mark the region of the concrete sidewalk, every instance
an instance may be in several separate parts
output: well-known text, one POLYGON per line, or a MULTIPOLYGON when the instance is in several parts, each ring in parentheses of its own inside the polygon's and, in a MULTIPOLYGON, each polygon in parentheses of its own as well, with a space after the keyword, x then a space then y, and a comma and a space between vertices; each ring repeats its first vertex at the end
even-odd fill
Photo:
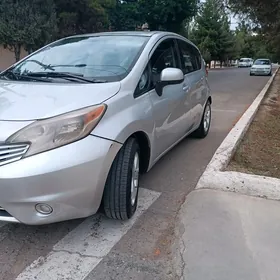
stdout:
POLYGON ((179 217, 179 226, 181 234, 181 243, 185 246, 180 246, 183 264, 182 279, 191 280, 280 280, 280 202, 276 201, 242 195, 235 193, 211 190, 196 190, 191 193, 183 205, 179 217))

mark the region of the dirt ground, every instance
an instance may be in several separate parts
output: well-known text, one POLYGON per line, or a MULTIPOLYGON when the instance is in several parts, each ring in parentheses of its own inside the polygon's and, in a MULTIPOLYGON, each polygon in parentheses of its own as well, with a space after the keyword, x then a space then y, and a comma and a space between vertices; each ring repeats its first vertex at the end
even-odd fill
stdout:
POLYGON ((265 98, 260 107, 258 112, 247 133, 242 141, 227 169, 228 170, 272 177, 280 178, 280 73, 278 73, 265 98))

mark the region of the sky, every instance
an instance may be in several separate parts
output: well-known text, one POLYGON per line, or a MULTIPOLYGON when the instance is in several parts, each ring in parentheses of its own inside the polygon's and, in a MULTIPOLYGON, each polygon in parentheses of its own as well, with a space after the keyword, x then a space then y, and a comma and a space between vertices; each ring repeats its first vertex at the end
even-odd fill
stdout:
POLYGON ((235 30, 238 25, 238 19, 233 16, 231 16, 231 29, 234 30, 235 30))

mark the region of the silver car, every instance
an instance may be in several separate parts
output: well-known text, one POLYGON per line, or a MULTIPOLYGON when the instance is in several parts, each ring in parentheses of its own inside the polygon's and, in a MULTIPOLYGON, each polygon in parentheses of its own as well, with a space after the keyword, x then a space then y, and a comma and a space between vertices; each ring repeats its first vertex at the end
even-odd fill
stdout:
POLYGON ((189 133, 203 139, 208 134, 211 120, 211 97, 204 63, 199 51, 191 42, 176 34, 164 32, 112 32, 69 37, 57 41, 39 50, 2 72, 0 78, 0 220, 34 225, 50 223, 89 216, 96 213, 101 206, 107 217, 124 220, 132 217, 137 207, 139 183, 139 174, 149 171, 158 160, 189 133))

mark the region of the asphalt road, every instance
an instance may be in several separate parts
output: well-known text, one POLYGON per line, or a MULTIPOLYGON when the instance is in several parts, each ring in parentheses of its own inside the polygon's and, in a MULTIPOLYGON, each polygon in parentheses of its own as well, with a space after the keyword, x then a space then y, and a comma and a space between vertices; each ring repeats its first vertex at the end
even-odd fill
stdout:
MULTIPOLYGON (((201 140, 187 138, 160 160, 152 170, 141 178, 141 187, 160 193, 159 197, 138 219, 128 231, 123 233, 121 240, 111 249, 110 253, 98 261, 93 271, 88 274, 84 279, 89 280, 106 280, 112 279, 116 280, 133 279, 138 280, 177 279, 176 269, 179 268, 173 264, 180 263, 180 258, 174 250, 174 229, 177 213, 189 192, 193 190, 198 180, 215 151, 232 127, 268 81, 268 77, 249 77, 249 69, 225 69, 221 70, 214 70, 209 72, 209 82, 212 90, 213 106, 212 126, 208 138, 201 140)), ((14 280, 28 266, 39 257, 47 255, 56 243, 76 228, 76 241, 79 236, 79 225, 85 220, 76 220, 57 224, 38 227, 34 227, 16 224, 0 224, 0 280, 14 280)), ((71 276, 66 279, 79 280, 78 276, 71 276)), ((28 276, 19 279, 36 279, 28 276)), ((110 227, 102 230, 110 231, 110 227)), ((91 252, 96 249, 92 247, 91 252)))

